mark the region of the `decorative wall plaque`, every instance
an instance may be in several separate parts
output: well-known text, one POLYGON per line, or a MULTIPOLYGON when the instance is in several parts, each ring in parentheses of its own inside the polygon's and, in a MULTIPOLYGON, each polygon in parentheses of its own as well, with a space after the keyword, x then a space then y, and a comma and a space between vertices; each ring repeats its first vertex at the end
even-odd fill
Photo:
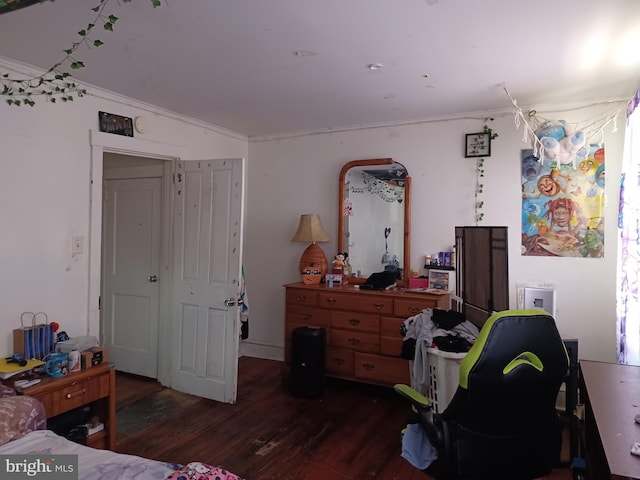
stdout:
POLYGON ((132 137, 134 136, 133 121, 131 117, 125 117, 105 112, 99 111, 99 128, 101 132, 122 135, 132 137))

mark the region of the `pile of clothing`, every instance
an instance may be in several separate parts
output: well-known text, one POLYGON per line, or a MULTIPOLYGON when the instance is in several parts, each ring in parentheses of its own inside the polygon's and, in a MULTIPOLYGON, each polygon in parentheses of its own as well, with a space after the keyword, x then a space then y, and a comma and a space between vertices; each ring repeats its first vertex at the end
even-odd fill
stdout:
MULTIPOLYGON (((411 387, 425 395, 429 387, 429 365, 427 348, 438 348, 443 351, 459 353, 468 351, 475 342, 479 334, 478 328, 473 324, 465 319, 462 313, 451 310, 434 309, 426 309, 416 315, 405 320, 401 326, 400 332, 404 338, 402 352, 402 357, 413 361, 411 380, 411 387)), ((402 438, 402 457, 409 461, 416 468, 423 470, 430 466, 438 457, 437 451, 430 442, 421 426, 417 423, 409 423, 402 438)))
POLYGON ((451 310, 447 311, 442 309, 435 308, 424 310, 420 313, 405 320, 401 326, 400 332, 404 338, 401 356, 406 359, 413 360, 412 387, 422 393, 426 391, 429 385, 427 348, 438 348, 443 351, 460 353, 468 351, 478 338, 479 330, 475 325, 465 319, 462 313, 451 310))

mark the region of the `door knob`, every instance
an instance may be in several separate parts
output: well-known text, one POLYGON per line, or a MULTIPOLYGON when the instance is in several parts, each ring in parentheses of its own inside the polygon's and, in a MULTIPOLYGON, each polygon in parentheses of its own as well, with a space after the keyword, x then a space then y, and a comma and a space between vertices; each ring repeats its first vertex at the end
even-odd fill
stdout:
POLYGON ((234 298, 229 298, 224 301, 224 305, 227 307, 235 306, 236 302, 234 298))
POLYGON ((156 283, 158 281, 158 277, 155 275, 153 275, 148 277, 148 281, 151 283, 156 283))

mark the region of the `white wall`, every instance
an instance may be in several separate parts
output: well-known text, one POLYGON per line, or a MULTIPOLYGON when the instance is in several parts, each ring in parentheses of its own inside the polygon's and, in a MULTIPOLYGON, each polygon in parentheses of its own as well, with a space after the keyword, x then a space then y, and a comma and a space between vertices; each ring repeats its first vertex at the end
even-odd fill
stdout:
MULTIPOLYGON (((481 131, 485 119, 479 118, 365 129, 249 142, 249 158, 245 262, 250 298, 250 341, 244 350, 262 356, 281 358, 281 351, 271 347, 283 345, 284 317, 284 284, 298 281, 297 264, 305 245, 290 242, 301 213, 319 213, 332 241, 321 245, 329 259, 336 253, 338 212, 337 197, 338 175, 343 164, 351 160, 390 157, 404 164, 412 177, 412 203, 411 268, 422 268, 425 254, 446 250, 454 243, 454 226, 475 224, 474 207, 476 160, 463 158, 464 134, 481 131)), ((522 143, 522 129, 516 130, 512 114, 500 115, 490 125, 500 136, 492 143, 492 156, 485 160, 483 225, 509 226, 509 267, 511 307, 516 308, 516 284, 526 282, 553 282, 557 289, 556 317, 561 334, 566 338, 578 338, 580 358, 615 362, 615 282, 617 210, 624 117, 618 118, 619 130, 614 134, 610 125, 604 132, 607 172, 606 196, 605 257, 600 259, 524 257, 520 254, 520 225, 521 207, 520 150, 531 147, 522 143)), ((544 116, 575 122, 584 121, 601 112, 594 107, 544 116)))
MULTIPOLYGON (((89 96, 67 104, 53 104, 41 101, 34 107, 12 107, 0 100, 0 267, 0 354, 5 356, 12 352, 12 330, 20 325, 20 313, 24 311, 46 312, 50 321, 57 321, 71 336, 84 335, 88 329, 88 310, 95 307, 96 298, 89 299, 90 197, 91 160, 90 130, 98 131, 98 110, 130 117, 145 116, 149 124, 149 133, 136 135, 129 143, 153 145, 155 150, 179 152, 184 159, 235 158, 247 156, 248 144, 246 137, 126 98, 91 88, 89 96), (85 240, 85 253, 73 256, 71 252, 71 236, 82 236, 85 240)), ((27 72, 22 66, 0 59, 4 68, 27 72)))
MULTIPOLYGON (((149 119, 150 132, 135 139, 184 153, 184 159, 247 157, 247 200, 244 261, 250 310, 250 339, 241 343, 241 352, 250 355, 282 359, 284 338, 284 283, 299 281, 298 262, 305 245, 290 242, 301 213, 319 213, 332 241, 321 245, 330 259, 336 252, 338 175, 343 163, 358 159, 391 157, 404 164, 413 178, 411 268, 421 268, 424 256, 452 246, 455 225, 474 225, 475 160, 463 158, 464 134, 481 131, 483 119, 455 120, 319 134, 251 142, 239 135, 92 88, 90 96, 65 105, 42 103, 33 108, 16 108, 0 103, 0 355, 12 353, 11 332, 23 311, 44 311, 73 336, 85 334, 88 328, 89 294, 88 254, 71 255, 71 236, 84 236, 90 244, 90 130, 98 130, 97 114, 100 110, 131 117, 142 115, 149 119)), ((579 338, 580 358, 615 361, 615 297, 616 223, 624 118, 619 118, 620 131, 612 134, 610 127, 603 132, 607 158, 606 251, 604 259, 524 257, 520 256, 520 156, 522 131, 516 130, 510 112, 498 117, 490 124, 500 137, 492 144, 492 156, 485 161, 484 225, 507 225, 509 229, 509 261, 512 304, 515 308, 515 284, 526 281, 548 281, 557 284, 557 319, 562 336, 579 338)), ((548 116, 572 122, 589 119, 590 108, 548 116)), ((2 60, 7 68, 24 68, 2 60)))

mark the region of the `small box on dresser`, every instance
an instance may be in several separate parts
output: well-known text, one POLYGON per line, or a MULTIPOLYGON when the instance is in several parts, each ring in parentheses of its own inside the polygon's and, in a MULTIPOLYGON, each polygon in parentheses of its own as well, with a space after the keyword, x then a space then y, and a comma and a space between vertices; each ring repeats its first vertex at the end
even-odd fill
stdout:
POLYGON ((108 362, 108 350, 104 347, 93 347, 89 349, 81 352, 80 356, 81 358, 81 368, 84 369, 93 367, 108 362))
POLYGON ((89 351, 85 351, 81 352, 81 368, 83 369, 90 368, 94 365, 92 365, 93 356, 93 352, 89 351))

